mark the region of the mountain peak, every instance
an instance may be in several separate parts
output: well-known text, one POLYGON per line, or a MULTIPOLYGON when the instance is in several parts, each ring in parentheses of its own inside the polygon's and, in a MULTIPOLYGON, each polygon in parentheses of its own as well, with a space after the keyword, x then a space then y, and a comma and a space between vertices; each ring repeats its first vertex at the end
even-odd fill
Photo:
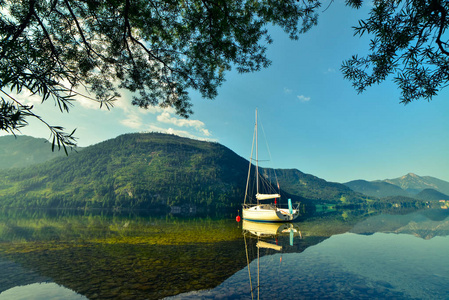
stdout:
POLYGON ((410 173, 407 174, 401 177, 401 179, 406 179, 408 177, 416 178, 420 178, 421 177, 415 174, 410 172, 410 173))
POLYGON ((409 192, 413 194, 416 194, 425 189, 433 189, 440 192, 444 194, 448 194, 449 190, 449 183, 433 177, 427 176, 422 177, 413 173, 409 173, 401 177, 393 179, 387 179, 382 182, 387 182, 396 185, 409 192))

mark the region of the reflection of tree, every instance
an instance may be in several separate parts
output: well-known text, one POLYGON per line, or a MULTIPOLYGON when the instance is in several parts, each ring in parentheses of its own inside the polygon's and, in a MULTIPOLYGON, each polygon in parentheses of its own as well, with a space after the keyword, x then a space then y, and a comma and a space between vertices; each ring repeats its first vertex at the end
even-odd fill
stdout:
POLYGON ((0 255, 42 275, 51 278, 58 283, 88 297, 93 297, 96 293, 100 299, 110 297, 124 299, 156 299, 196 289, 214 287, 243 267, 245 263, 240 232, 234 221, 213 221, 209 219, 194 219, 188 220, 154 217, 90 215, 66 216, 61 215, 51 216, 40 213, 29 219, 31 214, 16 212, 16 219, 11 217, 15 213, 0 217, 0 230, 2 234, 0 246, 0 255))
POLYGON ((90 243, 75 245, 62 249, 32 251, 27 253, 19 253, 9 254, 5 257, 20 263, 28 268, 51 278, 57 283, 73 290, 90 298, 97 294, 98 299, 157 299, 196 289, 213 288, 244 266, 244 257, 241 251, 242 243, 238 240, 229 242, 206 244, 199 246, 194 244, 178 246, 168 245, 128 244, 124 243, 114 244, 90 243))
MULTIPOLYGON (((73 211, 67 214, 62 211, 25 211, 3 211, 0 215, 0 258, 21 264, 25 268, 88 297, 97 295, 97 299, 115 298, 126 299, 157 299, 190 291, 215 287, 247 264, 241 225, 230 219, 193 218, 184 219, 167 216, 138 215, 134 213, 113 214, 73 211)), ((378 213, 374 211, 355 211, 345 210, 345 219, 341 217, 342 211, 318 215, 295 224, 301 232, 301 239, 296 239, 292 247, 289 243, 289 235, 277 237, 284 253, 302 252, 307 248, 313 246, 334 235, 349 232, 355 225, 378 213)), ((257 238, 248 240, 249 246, 255 247, 258 242, 257 238)), ((266 249, 261 256, 273 254, 274 250, 266 249)))

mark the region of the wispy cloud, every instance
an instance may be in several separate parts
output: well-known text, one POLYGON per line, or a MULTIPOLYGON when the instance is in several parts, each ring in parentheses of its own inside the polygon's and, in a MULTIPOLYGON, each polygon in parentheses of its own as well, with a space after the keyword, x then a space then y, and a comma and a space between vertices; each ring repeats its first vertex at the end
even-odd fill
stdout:
POLYGON ((186 119, 182 118, 178 118, 170 115, 170 113, 166 111, 163 112, 163 113, 157 116, 157 121, 161 122, 162 123, 171 124, 180 127, 192 127, 206 136, 210 136, 211 135, 209 131, 205 129, 205 125, 202 121, 198 120, 186 119))
MULTIPOLYGON (((113 103, 113 108, 109 111, 106 109, 100 109, 100 104, 95 100, 80 96, 75 97, 74 106, 77 108, 76 113, 82 118, 93 115, 85 113, 88 111, 99 111, 96 117, 100 119, 105 118, 110 119, 114 119, 120 124, 135 131, 155 131, 165 133, 175 134, 181 136, 203 140, 216 141, 212 138, 212 134, 206 127, 205 123, 197 119, 186 119, 177 116, 174 108, 162 108, 158 106, 151 106, 147 109, 143 109, 133 105, 130 100, 132 96, 129 92, 122 92, 122 97, 117 98, 113 103)), ((13 96, 26 105, 33 105, 37 108, 41 108, 41 97, 25 92, 13 96)), ((72 121, 67 120, 63 127, 71 127, 67 124, 72 121)), ((44 118, 51 114, 47 113, 44 118)), ((50 99, 45 102, 53 101, 50 99)), ((50 123, 52 118, 49 117, 50 123)))
POLYGON ((126 119, 121 120, 120 123, 125 126, 134 129, 143 129, 141 128, 145 125, 144 124, 141 117, 137 114, 128 114, 126 119))
POLYGON ((329 67, 329 68, 323 73, 328 74, 336 73, 336 69, 332 68, 329 67))
POLYGON ((83 107, 83 108, 90 109, 100 109, 100 103, 91 99, 84 97, 77 97, 76 103, 77 103, 83 107))
POLYGON ((298 95, 297 98, 302 102, 307 102, 311 100, 311 98, 309 97, 303 96, 305 95, 298 95))
POLYGON ((203 122, 199 120, 181 118, 176 116, 173 108, 164 109, 159 107, 151 107, 148 109, 142 109, 120 100, 114 109, 119 109, 125 112, 125 117, 120 122, 122 125, 135 130, 146 131, 153 131, 178 135, 191 138, 207 140, 214 140, 210 138, 212 135, 203 122), (163 125, 168 125, 167 127, 163 125))
POLYGON ((200 128, 204 126, 205 125, 202 121, 196 120, 186 119, 182 119, 174 117, 171 116, 169 112, 165 111, 163 113, 157 116, 157 120, 160 122, 164 123, 171 124, 181 127, 189 127, 200 128))
MULTIPOLYGON (((159 132, 163 133, 172 134, 185 137, 201 140, 213 141, 217 141, 216 139, 210 138, 210 134, 205 135, 209 137, 202 137, 185 130, 175 129, 171 127, 169 128, 165 128, 158 126, 154 124, 152 124, 147 127, 147 131, 152 132, 159 132)), ((207 131, 209 130, 205 129, 203 130, 207 131)))
POLYGON ((287 94, 291 94, 293 91, 294 90, 285 87, 284 89, 284 93, 287 94))

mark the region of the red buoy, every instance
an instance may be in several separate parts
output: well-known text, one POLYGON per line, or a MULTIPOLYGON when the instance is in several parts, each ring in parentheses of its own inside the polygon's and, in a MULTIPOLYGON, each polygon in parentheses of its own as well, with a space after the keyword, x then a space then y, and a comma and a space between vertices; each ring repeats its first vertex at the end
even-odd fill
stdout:
POLYGON ((236 216, 236 221, 239 222, 241 221, 241 217, 239 216, 240 215, 236 216))

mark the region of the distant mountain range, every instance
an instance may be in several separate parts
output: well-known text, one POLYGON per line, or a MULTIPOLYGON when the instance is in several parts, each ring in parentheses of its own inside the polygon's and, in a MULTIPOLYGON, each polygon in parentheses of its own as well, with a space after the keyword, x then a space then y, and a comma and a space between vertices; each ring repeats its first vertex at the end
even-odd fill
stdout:
MULTIPOLYGON (((249 162, 223 145, 159 133, 135 134, 124 135, 85 148, 78 152, 70 152, 68 157, 62 152, 52 154, 50 144, 44 140, 27 137, 0 137, 0 206, 31 207, 56 207, 129 208, 142 209, 197 205, 218 208, 239 208, 243 199, 249 162)), ((397 179, 370 182, 362 180, 351 181, 345 184, 333 183, 295 169, 275 169, 282 191, 283 197, 307 204, 327 203, 342 204, 372 203, 380 198, 391 197, 383 202, 411 202, 417 200, 436 200, 445 199, 449 187, 449 183, 432 177, 420 177, 412 173, 397 179), (401 196, 396 198, 390 196, 401 196)), ((269 177, 272 169, 260 169, 274 185, 274 178, 269 177)))
POLYGON ((422 177, 412 173, 410 173, 401 177, 393 179, 379 180, 374 181, 356 180, 345 183, 344 184, 353 190, 368 196, 381 198, 395 196, 400 196, 409 197, 421 200, 429 201, 440 200, 449 200, 449 182, 444 181, 433 177, 427 176, 422 177))
POLYGON ((449 182, 438 179, 433 177, 427 176, 422 177, 412 173, 409 173, 399 178, 382 180, 384 181, 398 186, 410 193, 416 194, 425 189, 433 189, 440 192, 445 194, 449 194, 449 182))

